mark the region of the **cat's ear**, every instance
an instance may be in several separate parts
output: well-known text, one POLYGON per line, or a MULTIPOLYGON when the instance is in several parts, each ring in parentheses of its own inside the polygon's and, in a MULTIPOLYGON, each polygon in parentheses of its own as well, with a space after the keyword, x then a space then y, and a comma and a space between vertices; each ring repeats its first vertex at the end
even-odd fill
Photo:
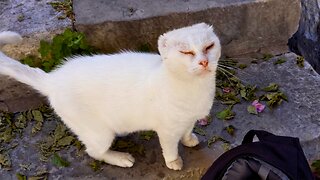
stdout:
POLYGON ((160 55, 164 55, 166 51, 168 44, 167 39, 167 35, 165 34, 161 35, 160 35, 158 39, 158 48, 160 55))

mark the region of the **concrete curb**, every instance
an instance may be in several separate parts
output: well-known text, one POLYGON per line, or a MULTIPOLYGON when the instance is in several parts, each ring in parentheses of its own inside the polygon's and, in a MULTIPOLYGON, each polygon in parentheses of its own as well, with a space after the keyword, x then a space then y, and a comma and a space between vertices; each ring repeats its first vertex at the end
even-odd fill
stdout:
POLYGON ((116 51, 120 49, 128 49, 135 50, 148 45, 153 50, 157 50, 157 39, 159 35, 171 29, 201 22, 212 24, 220 37, 222 42, 224 55, 232 57, 238 55, 256 52, 277 54, 287 52, 287 41, 297 29, 300 16, 300 0, 237 0, 219 1, 203 0, 199 1, 191 0, 168 1, 162 0, 152 3, 146 1, 138 0, 133 2, 129 0, 107 1, 74 0, 74 10, 76 18, 75 26, 77 30, 84 32, 87 36, 91 44, 108 52, 116 51))

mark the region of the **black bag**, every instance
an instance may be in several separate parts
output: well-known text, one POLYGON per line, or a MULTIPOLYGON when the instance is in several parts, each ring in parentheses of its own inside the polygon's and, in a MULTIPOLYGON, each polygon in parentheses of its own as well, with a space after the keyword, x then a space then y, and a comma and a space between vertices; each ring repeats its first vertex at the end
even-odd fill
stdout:
POLYGON ((202 178, 202 180, 259 180, 263 179, 268 180, 313 180, 314 178, 308 163, 299 142, 299 138, 281 136, 277 136, 265 131, 257 130, 250 130, 245 136, 242 142, 242 145, 238 146, 223 154, 215 161, 202 178), (255 135, 259 138, 259 142, 252 142, 255 135))

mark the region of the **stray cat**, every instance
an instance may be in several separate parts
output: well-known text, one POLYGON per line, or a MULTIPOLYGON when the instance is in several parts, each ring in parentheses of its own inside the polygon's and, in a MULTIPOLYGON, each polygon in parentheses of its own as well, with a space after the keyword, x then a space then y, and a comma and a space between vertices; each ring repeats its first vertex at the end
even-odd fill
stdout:
MULTIPOLYGON (((167 32, 158 38, 158 48, 161 55, 148 53, 126 52, 110 55, 79 56, 67 59, 60 67, 49 73, 37 68, 32 68, 10 58, 0 52, 0 74, 6 75, 30 86, 37 90, 42 94, 48 97, 51 105, 64 122, 78 137, 86 145, 86 152, 92 157, 110 164, 122 167, 132 167, 135 159, 128 153, 108 150, 116 136, 143 130, 154 130, 158 134, 163 154, 167 167, 174 170, 182 170, 183 162, 178 153, 178 144, 181 139, 183 145, 190 147, 196 146, 199 142, 197 137, 192 132, 196 120, 208 116, 215 94, 215 79, 218 62, 221 52, 220 42, 212 27, 204 23, 201 23, 167 32)), ((0 44, 9 43, 22 40, 20 35, 10 32, 1 32, 0 37, 0 44)))

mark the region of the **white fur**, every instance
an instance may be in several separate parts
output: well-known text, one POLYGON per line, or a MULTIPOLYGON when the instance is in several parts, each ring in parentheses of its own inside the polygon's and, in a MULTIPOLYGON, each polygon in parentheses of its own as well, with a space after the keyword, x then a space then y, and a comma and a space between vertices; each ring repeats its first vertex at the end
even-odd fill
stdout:
POLYGON ((220 43, 211 26, 202 23, 169 32, 159 37, 159 50, 161 55, 143 53, 127 52, 111 55, 82 56, 69 59, 59 68, 48 74, 38 69, 31 68, 14 61, 0 53, 0 73, 14 78, 33 87, 48 97, 53 108, 66 124, 86 146, 88 154, 94 158, 115 165, 123 167, 133 167, 134 159, 130 154, 108 150, 115 136, 142 130, 155 130, 158 134, 166 164, 171 169, 180 170, 183 164, 178 152, 178 144, 180 140, 185 145, 191 147, 195 146, 199 143, 197 137, 191 132, 196 121, 209 113, 215 95, 215 76, 217 65, 221 50, 220 43), (198 64, 202 59, 207 59, 209 63, 207 69, 198 64), (194 56, 184 54, 178 51, 191 51, 196 52, 194 56), (203 50, 214 41, 214 47, 207 52, 203 50))

